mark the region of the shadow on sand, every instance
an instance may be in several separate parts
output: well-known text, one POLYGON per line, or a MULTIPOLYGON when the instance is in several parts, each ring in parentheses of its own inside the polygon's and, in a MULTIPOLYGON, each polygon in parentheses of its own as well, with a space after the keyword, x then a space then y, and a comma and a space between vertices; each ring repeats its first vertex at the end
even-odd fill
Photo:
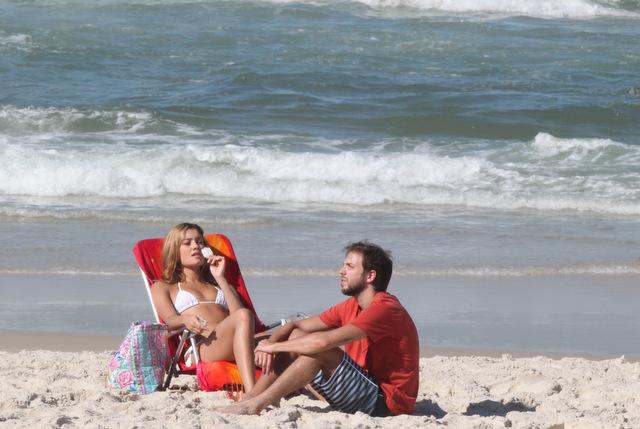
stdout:
MULTIPOLYGON (((484 417, 497 416, 503 417, 508 413, 512 411, 525 412, 535 411, 537 407, 531 407, 515 401, 504 403, 498 401, 486 400, 475 403, 470 403, 463 415, 469 416, 476 415, 484 417)), ((413 415, 424 416, 432 416, 439 420, 448 414, 437 403, 430 400, 422 400, 417 402, 413 415)))
POLYGON ((415 411, 414 409, 413 415, 424 416, 432 416, 439 419, 445 416, 448 413, 442 409, 437 403, 430 400, 423 400, 416 402, 415 411))
POLYGON ((492 416, 499 416, 504 417, 509 412, 513 411, 524 412, 535 411, 537 407, 530 407, 518 402, 512 401, 506 403, 490 400, 487 400, 476 403, 470 403, 464 414, 468 416, 477 415, 485 417, 492 416))

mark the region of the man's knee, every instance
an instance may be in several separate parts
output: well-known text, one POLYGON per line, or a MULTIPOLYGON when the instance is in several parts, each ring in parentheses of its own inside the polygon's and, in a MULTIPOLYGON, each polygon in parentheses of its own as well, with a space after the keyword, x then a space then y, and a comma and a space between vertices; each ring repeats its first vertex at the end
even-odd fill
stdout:
POLYGON ((307 334, 307 332, 301 329, 297 328, 295 328, 290 334, 288 338, 291 339, 293 339, 298 338, 307 334))
POLYGON ((344 353, 339 347, 308 355, 300 355, 291 360, 299 359, 310 362, 309 363, 317 366, 319 370, 322 370, 326 378, 330 377, 334 370, 338 367, 342 360, 344 353))

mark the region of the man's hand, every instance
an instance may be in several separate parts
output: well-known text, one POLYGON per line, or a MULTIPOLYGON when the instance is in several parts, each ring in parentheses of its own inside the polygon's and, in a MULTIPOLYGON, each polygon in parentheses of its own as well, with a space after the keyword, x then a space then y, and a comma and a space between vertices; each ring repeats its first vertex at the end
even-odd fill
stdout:
POLYGON ((273 369, 273 362, 274 356, 273 347, 273 343, 267 339, 266 339, 259 342, 255 350, 255 362, 256 366, 261 368, 263 373, 266 374, 270 373, 273 369))

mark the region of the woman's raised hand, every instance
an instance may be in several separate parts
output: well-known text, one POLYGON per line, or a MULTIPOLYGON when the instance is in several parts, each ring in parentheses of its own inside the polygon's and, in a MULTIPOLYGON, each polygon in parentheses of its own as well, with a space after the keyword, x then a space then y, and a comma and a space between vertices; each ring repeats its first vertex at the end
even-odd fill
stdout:
POLYGON ((207 263, 208 263, 210 267, 211 273, 216 280, 224 277, 226 265, 226 258, 221 255, 212 255, 207 259, 207 263))

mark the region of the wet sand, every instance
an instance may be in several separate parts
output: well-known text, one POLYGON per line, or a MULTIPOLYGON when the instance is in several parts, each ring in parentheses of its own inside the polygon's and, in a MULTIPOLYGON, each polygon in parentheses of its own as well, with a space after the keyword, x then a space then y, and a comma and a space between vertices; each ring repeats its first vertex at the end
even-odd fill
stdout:
MULTIPOLYGON (((392 279, 389 291, 398 296, 413 317, 419 332, 421 345, 429 354, 431 349, 473 349, 496 353, 505 351, 526 355, 587 356, 598 358, 640 355, 640 313, 636 310, 640 298, 640 275, 589 275, 462 277, 413 277, 399 274, 392 279)), ((36 332, 47 331, 123 337, 133 320, 153 320, 150 304, 140 277, 135 272, 131 275, 67 274, 0 274, 0 330, 29 331, 36 332)), ((299 311, 314 315, 345 298, 339 292, 336 277, 308 276, 258 276, 246 273, 245 278, 255 306, 262 320, 268 323, 299 311)))

